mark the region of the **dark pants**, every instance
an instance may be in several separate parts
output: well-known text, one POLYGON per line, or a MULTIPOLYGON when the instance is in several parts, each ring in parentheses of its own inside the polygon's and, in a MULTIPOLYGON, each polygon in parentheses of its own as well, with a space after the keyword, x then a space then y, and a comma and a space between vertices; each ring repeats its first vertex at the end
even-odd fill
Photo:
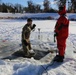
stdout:
POLYGON ((24 40, 26 41, 22 41, 22 45, 25 56, 27 54, 28 55, 29 54, 29 50, 31 50, 31 44, 29 40, 29 39, 24 40))

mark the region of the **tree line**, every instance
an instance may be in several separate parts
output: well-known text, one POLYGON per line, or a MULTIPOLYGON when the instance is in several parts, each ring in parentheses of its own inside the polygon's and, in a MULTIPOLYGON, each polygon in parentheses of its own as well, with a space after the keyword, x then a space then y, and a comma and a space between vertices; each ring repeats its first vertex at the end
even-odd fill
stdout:
MULTIPOLYGON (((40 4, 37 4, 33 3, 33 0, 28 0, 27 3, 27 7, 22 6, 22 5, 17 3, 17 4, 8 3, 4 3, 0 0, 0 12, 5 12, 5 13, 9 12, 12 13, 24 13, 22 12, 31 13, 44 13, 57 12, 57 10, 52 8, 50 1, 51 0, 44 0, 43 3, 43 7, 42 9, 40 4)), ((66 11, 70 12, 74 12, 75 14, 76 10, 76 0, 53 0, 57 3, 55 3, 58 8, 61 4, 65 5, 63 4, 68 4, 68 10, 66 11)))
POLYGON ((53 1, 57 1, 57 5, 59 8, 60 4, 63 4, 64 6, 64 4, 68 6, 67 12, 68 11, 69 12, 76 13, 76 0, 55 0, 53 1))

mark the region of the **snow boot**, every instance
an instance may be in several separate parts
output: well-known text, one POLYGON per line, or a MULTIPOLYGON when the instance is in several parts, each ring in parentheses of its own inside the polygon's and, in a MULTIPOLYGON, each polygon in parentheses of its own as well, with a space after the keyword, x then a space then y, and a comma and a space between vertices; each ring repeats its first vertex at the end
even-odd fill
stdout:
POLYGON ((59 55, 56 55, 53 60, 56 61, 59 57, 59 55))
POLYGON ((25 54, 25 57, 30 58, 34 56, 35 54, 34 50, 28 50, 27 54, 25 54))
POLYGON ((34 50, 30 49, 32 50, 29 50, 29 54, 33 56, 35 55, 35 54, 34 50))
POLYGON ((64 56, 56 55, 54 59, 54 61, 59 62, 63 62, 64 58, 64 56))

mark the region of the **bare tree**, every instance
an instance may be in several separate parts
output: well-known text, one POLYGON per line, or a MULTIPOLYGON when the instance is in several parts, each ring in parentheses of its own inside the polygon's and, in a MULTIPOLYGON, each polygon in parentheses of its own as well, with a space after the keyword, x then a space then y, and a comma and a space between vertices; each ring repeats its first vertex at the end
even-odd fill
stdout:
POLYGON ((28 2, 27 0, 28 6, 28 12, 33 13, 35 12, 35 8, 33 2, 30 0, 28 2))
POLYGON ((22 13, 23 9, 22 5, 17 3, 16 5, 15 3, 15 12, 22 13))
POLYGON ((41 7, 38 3, 36 6, 35 4, 35 9, 36 13, 41 12, 41 7))
POLYGON ((72 6, 72 11, 75 12, 76 12, 76 0, 71 0, 72 6))
POLYGON ((57 1, 57 5, 58 7, 62 5, 66 5, 66 1, 68 0, 55 0, 53 1, 57 1))
POLYGON ((49 12, 50 8, 50 1, 48 0, 44 0, 43 3, 44 8, 44 12, 49 12))

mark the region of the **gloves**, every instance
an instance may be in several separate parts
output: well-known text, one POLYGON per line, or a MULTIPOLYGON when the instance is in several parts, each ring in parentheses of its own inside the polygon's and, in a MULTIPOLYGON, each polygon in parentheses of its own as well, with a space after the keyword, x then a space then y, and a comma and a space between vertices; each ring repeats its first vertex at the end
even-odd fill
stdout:
POLYGON ((54 34, 54 37, 58 36, 58 33, 56 31, 54 34))
POLYGON ((33 29, 37 26, 34 24, 32 24, 34 25, 30 28, 33 29))
POLYGON ((56 31, 54 34, 54 42, 56 42, 55 37, 59 35, 58 34, 56 31))

